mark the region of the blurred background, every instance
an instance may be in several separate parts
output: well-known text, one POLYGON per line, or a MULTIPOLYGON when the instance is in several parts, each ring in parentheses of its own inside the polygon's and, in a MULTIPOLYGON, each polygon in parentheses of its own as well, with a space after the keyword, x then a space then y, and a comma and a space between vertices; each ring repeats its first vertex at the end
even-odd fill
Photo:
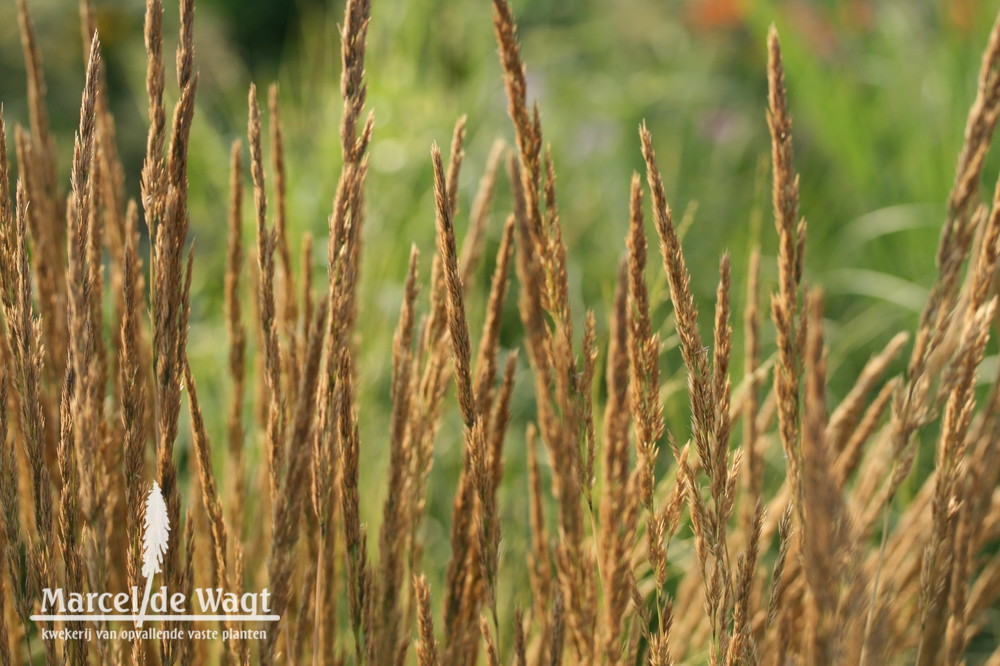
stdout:
MULTIPOLYGON (((767 26, 775 21, 783 39, 803 212, 809 222, 806 280, 826 288, 832 400, 844 394, 868 356, 899 330, 913 326, 935 270, 934 255, 982 50, 997 7, 974 0, 935 1, 679 0, 514 0, 532 99, 537 99, 554 156, 576 317, 593 308, 602 334, 627 226, 629 174, 642 168, 636 128, 645 118, 653 134, 670 201, 684 229, 684 246, 707 332, 721 252, 733 254, 735 306, 742 309, 746 258, 754 241, 762 244, 764 297, 774 287, 774 233, 771 213, 765 71, 767 26)), ((447 147, 456 117, 468 113, 467 153, 459 198, 464 221, 492 141, 512 138, 487 0, 374 0, 367 61, 368 107, 375 110, 358 333, 366 520, 375 534, 384 490, 390 351, 410 242, 420 247, 424 285, 435 250, 429 147, 434 140, 447 147)), ((227 385, 222 305, 229 144, 246 133, 246 87, 280 83, 288 170, 290 237, 294 248, 305 230, 317 236, 314 256, 297 258, 320 271, 325 267, 327 218, 339 168, 339 22, 344 14, 341 0, 198 0, 195 41, 200 78, 191 152, 191 234, 197 250, 189 350, 221 461, 227 385)), ((111 99, 131 195, 136 197, 146 131, 142 0, 93 0, 108 71, 111 99)), ((75 4, 66 0, 28 0, 43 56, 64 184, 68 170, 83 81, 83 50, 75 4)), ((523 425, 534 413, 528 369, 523 360, 501 496, 509 528, 503 535, 507 567, 518 567, 527 533, 523 425)), ((448 556, 447 523, 461 456, 461 431, 451 403, 432 472, 426 532, 428 562, 445 562, 448 556)), ((0 6, 0 96, 9 128, 27 121, 23 65, 13 0, 0 6)), ((659 258, 651 255, 650 279, 667 343, 663 360, 668 387, 684 384, 659 258)), ((485 260, 469 307, 473 331, 478 333, 501 224, 510 207, 505 178, 501 178, 485 260)), ((668 427, 681 443, 689 436, 685 395, 667 390, 668 427)), ((177 3, 166 0, 168 104, 177 98, 170 67, 177 34, 177 3)), ((517 347, 520 334, 515 288, 508 301, 502 344, 517 347)), ((999 161, 991 152, 983 191, 991 192, 999 161)), ((733 369, 741 371, 741 333, 737 324, 733 369)), ((763 326, 765 358, 773 350, 770 324, 763 326)), ((246 215, 245 241, 253 244, 253 221, 246 215)), ((178 449, 184 457, 188 430, 182 426, 178 449)))

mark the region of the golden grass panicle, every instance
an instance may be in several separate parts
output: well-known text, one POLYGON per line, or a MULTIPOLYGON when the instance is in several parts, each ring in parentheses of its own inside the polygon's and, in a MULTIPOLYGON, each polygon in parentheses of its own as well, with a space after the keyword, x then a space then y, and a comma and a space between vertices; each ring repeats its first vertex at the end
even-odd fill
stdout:
MULTIPOLYGON (((27 216, 27 227, 35 249, 32 258, 36 272, 39 297, 39 313, 43 322, 44 348, 48 350, 49 380, 56 388, 62 380, 67 350, 66 314, 65 243, 64 228, 65 206, 57 184, 56 144, 51 131, 45 100, 46 86, 40 53, 27 0, 19 0, 17 9, 22 48, 25 63, 30 133, 17 132, 16 143, 20 176, 31 204, 27 216)), ((46 411, 55 418, 56 405, 49 405, 46 411)))
POLYGON ((448 196, 448 209, 453 220, 458 214, 458 188, 461 169, 465 155, 464 147, 467 118, 465 114, 458 118, 454 127, 449 153, 449 161, 447 171, 446 181, 448 196))
POLYGON ((450 195, 440 152, 435 144, 431 150, 434 172, 438 251, 447 293, 447 315, 458 401, 466 428, 466 447, 455 500, 451 533, 452 557, 448 567, 446 613, 446 654, 451 659, 467 653, 472 628, 462 628, 469 617, 478 617, 478 599, 471 582, 488 573, 478 560, 487 554, 483 549, 488 528, 484 510, 477 515, 475 500, 477 490, 480 502, 486 497, 486 439, 483 416, 478 412, 472 381, 471 346, 457 253, 450 195), (470 533, 478 515, 483 526, 477 543, 470 533))
POLYGON ((868 361, 852 387, 830 415, 826 435, 830 443, 830 452, 840 453, 856 430, 866 406, 868 395, 884 376, 889 366, 909 339, 908 333, 900 332, 891 339, 884 349, 868 361))
MULTIPOLYGON (((74 371, 70 366, 64 382, 60 404, 60 437, 57 455, 60 483, 58 526, 58 536, 60 551, 65 571, 65 587, 71 590, 83 590, 83 560, 78 539, 79 516, 78 511, 79 482, 74 437, 74 425, 72 403, 75 398, 74 371)), ((74 641, 67 647, 68 659, 74 663, 86 663, 88 648, 86 641, 74 641)))
MULTIPOLYGON (((968 501, 959 514, 952 555, 955 560, 952 570, 952 579, 950 583, 950 594, 948 599, 949 619, 947 626, 944 656, 948 663, 959 663, 962 659, 970 638, 968 632, 969 618, 966 611, 969 589, 969 581, 973 565, 972 561, 973 553, 972 534, 973 530, 968 501)), ((967 486, 969 482, 967 477, 965 482, 967 486)))
POLYGON ((991 142, 1000 112, 1000 14, 997 15, 982 59, 977 94, 968 114, 963 145, 960 152, 936 259, 938 274, 922 311, 907 371, 906 381, 893 405, 892 429, 894 462, 883 502, 890 500, 907 477, 916 458, 914 435, 936 415, 932 407, 928 404, 929 380, 944 363, 955 356, 955 344, 960 336, 961 317, 954 317, 961 268, 969 254, 972 241, 983 218, 976 214, 978 189, 986 152, 991 142))
MULTIPOLYGON (((409 474, 413 482, 406 500, 408 521, 405 539, 410 546, 407 558, 410 575, 415 575, 420 569, 423 547, 419 532, 426 506, 426 489, 433 460, 434 441, 442 416, 442 409, 447 387, 447 339, 428 340, 432 336, 431 325, 432 316, 424 318, 424 326, 416 345, 418 356, 423 357, 424 368, 419 374, 414 369, 412 388, 416 398, 412 413, 414 417, 409 425, 411 445, 414 449, 409 474)), ((415 609, 411 599, 406 617, 411 618, 415 609)))
MULTIPOLYGON (((51 550, 49 544, 53 527, 53 512, 49 470, 46 461, 46 435, 42 396, 43 351, 41 347, 41 325, 32 308, 32 284, 27 241, 27 194, 23 182, 19 179, 16 185, 15 211, 12 219, 3 220, 5 243, 14 252, 2 257, 4 284, 0 285, 6 333, 6 347, 9 351, 14 378, 13 386, 19 413, 22 450, 28 464, 33 512, 32 527, 22 540, 19 526, 19 513, 17 459, 13 444, 4 460, 4 473, 9 476, 10 484, 3 484, 3 504, 9 548, 7 556, 11 587, 16 590, 16 606, 27 635, 30 628, 28 615, 41 582, 50 574, 51 550), (23 561, 20 550, 14 551, 12 547, 23 543, 27 554, 23 561)), ((54 661, 56 653, 54 641, 45 646, 46 658, 54 661)))
POLYGON ((94 327, 100 322, 94 315, 94 295, 100 284, 95 284, 95 258, 91 250, 93 226, 97 224, 94 202, 97 175, 95 155, 96 104, 100 55, 98 39, 95 34, 91 44, 78 130, 74 144, 74 156, 71 171, 71 193, 67 219, 69 357, 74 375, 71 405, 76 441, 71 451, 83 461, 92 461, 81 468, 86 477, 79 490, 83 513, 91 519, 96 518, 96 503, 102 494, 99 477, 102 459, 97 439, 93 433, 100 431, 99 414, 105 388, 97 383, 97 341, 101 332, 94 327))
MULTIPOLYGON (((143 498, 147 488, 145 462, 148 438, 147 387, 143 365, 141 309, 144 302, 144 284, 141 259, 138 252, 138 208, 134 200, 130 200, 126 215, 122 275, 122 312, 119 342, 120 404, 123 438, 123 475, 126 513, 125 522, 127 553, 125 581, 129 587, 140 585, 142 541, 143 498)), ((141 639, 133 642, 133 660, 140 664, 145 657, 141 639)))
POLYGON ((593 382, 596 371, 598 354, 597 346, 596 317, 592 310, 588 310, 585 316, 584 334, 581 343, 582 364, 577 389, 580 394, 579 418, 581 422, 581 437, 586 443, 580 446, 582 459, 579 483, 584 492, 586 502, 593 517, 594 504, 592 497, 593 486, 595 481, 594 468, 597 456, 596 431, 593 414, 593 382))
MULTIPOLYGON (((733 458, 731 471, 729 444, 731 429, 731 381, 729 375, 732 329, 730 321, 731 315, 731 266, 729 254, 725 252, 720 261, 720 277, 716 292, 716 303, 713 334, 712 395, 715 406, 712 454, 712 468, 709 473, 717 520, 715 542, 723 548, 726 541, 726 526, 733 511, 735 496, 734 482, 742 457, 742 451, 737 451, 733 458)), ((723 560, 729 559, 724 555, 723 560)))
POLYGON ((484 245, 489 214, 495 191, 498 171, 507 148, 505 142, 498 137, 491 147, 483 174, 480 179, 470 210, 469 225, 460 253, 460 261, 463 285, 468 289, 473 274, 478 264, 484 245))
POLYGON ((921 574, 920 614, 921 626, 917 663, 922 665, 935 663, 943 646, 948 614, 947 601, 952 583, 951 579, 956 561, 953 548, 958 517, 963 509, 965 468, 963 463, 968 445, 967 436, 975 405, 974 387, 977 371, 989 334, 989 328, 996 306, 996 300, 992 299, 977 310, 974 316, 966 321, 956 358, 959 362, 956 378, 950 390, 937 451, 932 508, 933 521, 931 539, 925 549, 921 574))
POLYGON ((833 461, 826 433, 828 420, 826 408, 826 360, 823 340, 822 297, 820 292, 814 291, 807 295, 805 305, 806 313, 805 386, 801 454, 802 465, 800 535, 801 564, 810 593, 810 636, 805 651, 816 664, 834 664, 839 651, 838 642, 847 626, 841 613, 841 588, 849 536, 848 527, 845 523, 842 497, 830 473, 833 461))
POLYGON ((555 174, 550 152, 546 151, 544 173, 542 169, 542 133, 537 106, 529 113, 525 73, 512 12, 507 0, 493 0, 493 22, 508 100, 508 108, 515 130, 519 160, 512 165, 512 185, 515 191, 515 215, 519 229, 519 275, 524 286, 521 309, 523 322, 528 331, 529 356, 535 373, 538 420, 542 437, 551 455, 555 474, 554 493, 559 502, 561 522, 559 568, 569 634, 579 659, 588 659, 593 637, 586 629, 595 614, 589 600, 593 588, 587 581, 593 574, 585 568, 581 551, 584 535, 581 500, 590 484, 586 473, 589 446, 579 445, 592 432, 587 413, 586 391, 574 353, 565 246, 563 242, 555 196, 555 174), (554 321, 550 327, 541 311, 546 309, 554 321))
POLYGON ((141 306, 143 302, 143 281, 141 271, 141 260, 138 254, 137 207, 134 201, 130 201, 126 219, 126 238, 123 257, 122 301, 124 305, 120 336, 119 364, 121 391, 121 415, 124 438, 123 470, 128 511, 126 521, 127 540, 130 545, 129 564, 136 569, 129 575, 130 584, 138 585, 138 575, 142 500, 145 488, 143 483, 147 435, 146 428, 146 389, 141 372, 141 306))
POLYGON ((297 320, 295 283, 287 225, 287 192, 285 160, 278 85, 274 83, 268 87, 268 101, 270 137, 275 200, 274 207, 274 227, 279 272, 277 278, 277 287, 280 315, 278 319, 280 333, 286 342, 285 356, 289 358, 283 369, 288 373, 289 387, 295 387, 297 379, 296 374, 298 367, 295 357, 296 353, 292 338, 297 320))
POLYGON ((175 106, 167 161, 168 181, 172 187, 187 191, 187 164, 188 142, 194 111, 194 101, 198 78, 198 74, 194 67, 194 0, 180 0, 180 31, 176 59, 176 73, 180 96, 175 106))
MULTIPOLYGON (((15 651, 13 658, 10 646, 10 640, 11 632, 8 626, 8 619, 6 615, 0 616, 0 663, 3 666, 10 666, 15 662, 12 660, 19 657, 15 651)), ((7 545, 0 540, 0 560, 5 559, 7 545)), ((0 591, 0 601, 6 602, 8 592, 4 589, 0 591)))
MULTIPOLYGON (((34 190, 38 187, 36 171, 40 169, 37 153, 30 135, 18 124, 15 128, 15 144, 19 176, 32 203, 27 214, 27 228, 34 250, 31 257, 39 295, 39 313, 43 322, 44 347, 48 356, 46 367, 49 381, 52 386, 58 386, 64 371, 68 346, 67 333, 67 315, 65 265, 65 226, 64 202, 62 198, 56 199, 56 205, 50 211, 44 208, 44 198, 34 190)), ((54 417, 54 396, 48 396, 47 413, 54 417)))
MULTIPOLYGON (((317 451, 321 455, 314 455, 314 470, 321 470, 328 487, 333 485, 332 460, 340 459, 339 492, 348 560, 347 567, 349 612, 357 662, 379 655, 380 642, 371 635, 374 604, 373 575, 368 562, 366 532, 360 521, 358 484, 360 447, 353 383, 354 363, 351 342, 356 311, 356 286, 360 268, 361 228, 364 218, 364 188, 367 172, 366 152, 370 143, 374 120, 370 112, 359 135, 358 124, 366 100, 365 56, 371 7, 367 0, 347 0, 341 32, 341 93, 343 104, 340 131, 342 166, 329 220, 328 261, 327 322, 323 338, 324 371, 320 395, 317 451), (327 464, 315 465, 324 459, 327 464)), ((327 509, 323 509, 319 519, 325 525, 327 509)))
MULTIPOLYGON (((562 456, 563 450, 559 445, 557 416, 549 395, 553 381, 553 362, 549 350, 549 330, 542 304, 544 289, 544 279, 538 256, 537 243, 530 227, 522 183, 520 179, 517 160, 511 152, 507 161, 508 175, 513 192, 516 239, 516 270, 520 286, 518 306, 521 320, 525 330, 525 344, 533 371, 538 413, 537 420, 543 437, 555 461, 554 493, 561 499, 566 497, 566 504, 560 503, 561 514, 565 505, 566 515, 560 517, 568 524, 575 524, 576 503, 572 488, 576 480, 575 476, 566 474, 562 456)), ((548 617, 547 612, 542 618, 548 617)))
POLYGON ((757 423, 760 407, 761 378, 757 376, 760 365, 760 276, 761 258, 759 245, 754 244, 751 249, 747 269, 746 299, 743 320, 744 346, 744 374, 747 383, 743 406, 743 448, 746 465, 744 480, 743 524, 745 533, 751 533, 754 524, 757 504, 763 502, 763 464, 759 429, 757 423))
MULTIPOLYGON (((464 423, 466 444, 461 472, 454 502, 451 531, 452 553, 446 580, 445 624, 445 651, 448 659, 454 659, 468 652, 472 627, 464 627, 467 617, 479 616, 473 587, 469 582, 480 578, 482 571, 479 560, 483 553, 473 551, 477 544, 471 533, 476 516, 475 492, 477 488, 476 462, 481 460, 481 466, 485 466, 485 434, 473 392, 470 339, 458 262, 452 211, 452 199, 448 189, 448 181, 439 150, 435 144, 431 150, 434 175, 438 255, 446 293, 448 334, 451 342, 453 364, 459 405, 464 423)), ((460 119, 454 144, 460 153, 462 124, 460 119)), ((459 156, 453 153, 451 163, 456 164, 459 156)))
POLYGON ((901 378, 895 377, 886 383, 865 410, 849 438, 839 451, 834 469, 834 474, 839 487, 842 491, 849 477, 856 469, 862 455, 864 445, 869 441, 876 431, 889 405, 892 398, 899 389, 901 378))
MULTIPOLYGON (((518 353, 516 349, 509 353, 506 359, 504 370, 491 417, 490 421, 491 425, 487 450, 487 461, 490 473, 492 487, 491 491, 495 496, 498 491, 504 469, 503 454, 503 446, 511 415, 511 406, 515 385, 515 376, 517 369, 518 353)), ((499 533, 496 534, 497 542, 494 546, 499 546, 499 533)))
MULTIPOLYGON (((195 546, 195 527, 194 510, 189 506, 185 513, 183 538, 184 548, 184 565, 180 588, 188 599, 193 596, 194 583, 194 570, 197 554, 195 546)), ((180 663, 189 663, 193 662, 194 646, 194 641, 190 632, 181 632, 180 637, 167 648, 163 648, 163 663, 173 663, 175 660, 180 663)), ((167 642, 165 638, 163 642, 165 646, 167 642)))
POLYGON ((233 142, 230 153, 230 189, 226 260, 223 294, 227 336, 229 345, 228 368, 231 379, 231 393, 227 427, 227 445, 232 473, 228 491, 232 499, 231 524, 238 538, 242 531, 246 485, 243 457, 244 443, 243 408, 246 368, 246 330, 243 321, 240 287, 244 258, 242 235, 242 150, 241 143, 238 139, 233 142))
POLYGON ((52 527, 52 506, 49 471, 45 461, 45 421, 42 409, 41 392, 43 355, 40 339, 40 325, 32 306, 32 285, 27 243, 27 200, 23 183, 19 180, 17 184, 13 234, 14 254, 2 260, 10 263, 4 273, 14 284, 3 284, 4 300, 4 319, 6 324, 8 345, 14 362, 15 388, 20 408, 20 423, 24 454, 30 466, 34 521, 34 533, 43 556, 48 552, 47 545, 52 527))
POLYGON ((515 662, 516 666, 527 666, 527 649, 524 625, 523 611, 518 607, 515 612, 514 634, 515 638, 514 646, 515 662))
POLYGON ((542 238, 542 223, 540 211, 540 196, 541 180, 540 153, 542 145, 540 126, 534 122, 528 108, 526 75, 517 38, 517 29, 509 3, 505 0, 493 0, 493 22, 508 100, 508 111, 514 125, 520 165, 519 179, 525 202, 525 209, 528 215, 529 230, 537 241, 542 238))
POLYGON ((471 428, 476 420, 477 411, 472 382, 470 341, 460 274, 458 270, 458 260, 450 201, 446 178, 440 152, 435 144, 431 151, 435 178, 435 192, 437 223, 437 243, 447 287, 448 303, 448 326, 452 344, 459 403, 466 427, 471 428))
POLYGON ((565 608, 563 600, 561 588, 557 586, 556 588, 551 620, 550 619, 551 631, 550 639, 547 646, 548 650, 549 658, 547 662, 550 666, 558 666, 562 663, 564 646, 565 633, 565 608))
POLYGON ((18 554, 24 543, 20 522, 20 501, 17 484, 17 455, 10 435, 8 407, 9 392, 8 375, 5 370, 0 376, 0 457, 0 508, 3 514, 4 545, 3 562, 8 574, 8 586, 13 592, 12 606, 27 631, 31 606, 27 591, 17 583, 27 578, 25 563, 18 554))
POLYGON ((754 517, 748 537, 745 552, 740 554, 737 564, 737 576, 735 586, 735 597, 731 635, 725 659, 726 666, 748 663, 754 663, 757 650, 752 624, 753 584, 761 545, 760 540, 763 521, 763 506, 758 503, 754 511, 754 517))
POLYGON ((260 274, 260 282, 257 295, 259 323, 264 342, 263 350, 264 368, 268 398, 266 439, 270 478, 271 502, 277 502, 285 460, 284 432, 286 427, 286 404, 282 381, 282 356, 279 345, 275 287, 275 262, 276 238, 275 229, 267 227, 267 201, 261 141, 261 126, 255 86, 251 83, 249 97, 248 138, 250 149, 257 233, 257 256, 260 274))
MULTIPOLYGON (((304 443, 310 441, 316 422, 315 408, 323 347, 328 320, 326 308, 324 304, 317 312, 310 327, 309 348, 304 361, 304 369, 297 392, 297 400, 293 414, 290 441, 300 444, 289 452, 287 470, 282 478, 278 494, 274 499, 273 514, 274 523, 268 573, 272 589, 274 613, 282 615, 290 601, 295 550, 300 532, 300 515, 304 501, 310 449, 304 443)), ((280 632, 269 632, 262 645, 262 660, 269 664, 274 657, 280 632)))
POLYGON ((985 220, 978 242, 978 251, 969 266, 965 299, 965 319, 970 320, 989 297, 993 288, 1000 250, 1000 178, 998 178, 994 191, 990 213, 985 220))
POLYGON ((603 589, 602 604, 603 608, 601 646, 604 658, 613 663, 621 658, 624 646, 621 640, 621 624, 630 602, 629 577, 632 571, 629 556, 634 541, 637 518, 638 498, 631 485, 632 469, 629 453, 629 368, 628 335, 629 316, 628 301, 629 268, 627 261, 621 261, 610 325, 610 339, 607 356, 606 382, 608 398, 605 408, 602 459, 602 489, 599 508, 600 517, 599 554, 603 589))
POLYGON ((349 555, 347 568, 348 580, 349 613, 354 637, 356 658, 360 663, 377 643, 368 634, 372 609, 372 575, 368 561, 366 531, 360 520, 360 500, 358 482, 360 455, 360 446, 353 394, 353 363, 349 353, 344 353, 339 369, 342 395, 340 402, 340 412, 338 416, 339 436, 343 451, 340 495, 341 499, 345 534, 345 546, 349 555))
POLYGON ((790 503, 782 515, 778 524, 779 544, 778 552, 773 567, 764 624, 764 630, 769 631, 779 619, 782 608, 782 600, 789 582, 785 575, 785 570, 788 554, 792 545, 791 536, 793 530, 792 519, 793 509, 790 503))
POLYGON ((510 216, 505 224, 492 279, 490 293, 475 363, 473 392, 476 402, 476 413, 487 420, 489 425, 489 407, 492 402, 492 391, 497 369, 497 357, 504 304, 509 280, 509 268, 514 248, 514 217, 510 216))
POLYGON ((481 616, 479 624, 481 634, 486 647, 486 661, 489 666, 500 666, 500 659, 497 651, 497 647, 490 629, 489 624, 485 617, 481 616))
MULTIPOLYGON (((467 437, 467 444, 478 504, 475 513, 478 543, 474 551, 478 555, 483 583, 483 602, 490 611, 493 622, 493 627, 499 641, 499 623, 497 609, 497 580, 499 561, 500 526, 494 480, 484 423, 479 419, 467 437)), ((476 600, 466 602, 467 607, 471 607, 476 600)), ((487 633, 484 638, 492 640, 487 633)))
POLYGON ((422 575, 413 579, 414 592, 418 602, 418 626, 419 640, 416 647, 417 658, 419 666, 434 666, 438 665, 437 644, 434 636, 433 621, 430 604, 430 591, 425 577, 422 575))
POLYGON ((937 256, 939 279, 935 283, 921 316, 918 336, 911 360, 911 371, 918 369, 925 357, 940 340, 934 340, 933 327, 940 325, 954 301, 961 266, 969 251, 969 246, 977 227, 975 213, 979 183, 985 159, 1000 113, 1000 14, 992 27, 987 46, 983 54, 978 80, 977 94, 967 117, 963 144, 957 162, 955 179, 949 196, 947 214, 940 241, 937 256))
POLYGON ((147 222, 152 228, 156 220, 161 218, 165 209, 164 150, 166 131, 166 114, 163 99, 165 80, 163 57, 163 9, 162 0, 146 0, 144 36, 147 57, 146 82, 149 127, 147 135, 146 153, 141 177, 142 195, 141 199, 147 222))
MULTIPOLYGON (((776 29, 772 26, 768 34, 768 124, 771 132, 773 190, 772 195, 778 241, 778 292, 771 297, 771 312, 777 335, 778 359, 774 375, 781 440, 793 489, 798 488, 800 471, 799 423, 801 357, 801 342, 796 323, 799 310, 804 222, 799 220, 798 203, 799 193, 798 178, 793 165, 792 125, 790 118, 780 44, 776 29)), ((799 496, 796 489, 792 495, 799 496)))
POLYGON ((660 249, 669 284, 677 331, 681 342, 681 351, 687 370, 692 419, 692 434, 700 468, 708 475, 712 506, 705 505, 693 471, 687 476, 688 492, 699 553, 714 644, 724 647, 722 624, 726 609, 732 598, 732 583, 726 537, 726 525, 733 509, 736 461, 731 474, 729 469, 730 387, 728 368, 731 332, 729 322, 730 265, 728 255, 724 255, 720 265, 720 280, 717 292, 713 356, 711 365, 698 328, 696 308, 690 286, 690 278, 665 193, 649 131, 644 124, 640 129, 641 146, 647 169, 647 179, 652 195, 654 218, 660 239, 660 249))
MULTIPOLYGON (((13 213, 10 194, 10 171, 7 152, 7 132, 3 106, 0 104, 0 236, 1 250, 10 251, 12 240, 9 235, 9 230, 13 223, 13 213)), ((8 266, 0 264, 0 270, 6 270, 8 266)))
POLYGON ((47 91, 41 59, 27 0, 18 0, 18 17, 22 47, 25 63, 29 114, 32 143, 36 153, 37 164, 42 169, 34 176, 41 179, 44 189, 37 192, 44 195, 46 200, 54 196, 56 171, 54 138, 51 136, 47 107, 45 100, 47 91))
POLYGON ((383 520, 379 540, 380 559, 377 578, 379 601, 378 631, 383 654, 391 654, 399 649, 401 624, 403 617, 401 600, 405 598, 403 587, 406 549, 409 545, 406 538, 405 526, 409 511, 405 489, 413 483, 411 458, 413 452, 407 426, 412 417, 411 413, 413 358, 412 346, 415 315, 415 303, 419 290, 417 285, 419 253, 415 246, 411 248, 402 304, 393 343, 393 370, 390 394, 392 409, 390 420, 388 487, 383 507, 383 520))
MULTIPOLYGON (((660 238, 660 248, 670 288, 671 299, 674 304, 674 316, 684 358, 690 377, 690 388, 693 399, 697 398, 704 401, 695 406, 701 409, 709 408, 711 401, 708 393, 711 389, 707 357, 697 326, 697 312, 690 286, 690 277, 675 228, 657 163, 651 135, 644 124, 640 129, 641 147, 647 170, 647 182, 651 192, 655 224, 660 238)), ((702 415, 702 422, 707 424, 707 416, 702 415)), ((710 458, 705 454, 704 461, 710 458)))
MULTIPOLYGON (((188 361, 185 357, 184 368, 184 380, 188 395, 193 445, 198 472, 201 499, 209 522, 212 564, 211 578, 213 585, 228 592, 240 592, 233 585, 229 566, 227 562, 228 530, 223 513, 223 509, 212 465, 211 448, 198 398, 195 381, 188 361)), ((226 641, 229 657, 235 659, 238 648, 235 640, 226 641)), ((237 628, 235 623, 227 620, 223 627, 232 630, 237 628)))
POLYGON ((525 439, 527 454, 528 481, 530 502, 529 519, 531 531, 531 547, 528 555, 529 577, 532 588, 533 614, 538 623, 544 641, 550 629, 549 616, 547 610, 553 593, 552 560, 546 526, 541 475, 537 455, 537 430, 533 424, 528 425, 525 439))
POLYGON ((314 235, 307 231, 302 236, 300 249, 301 265, 301 317, 302 327, 298 342, 300 349, 300 354, 306 353, 308 330, 307 322, 312 321, 315 309, 314 282, 314 273, 312 261, 314 242, 314 235))
POLYGON ((341 58, 342 62, 341 79, 341 94, 344 101, 344 110, 341 123, 341 136, 342 153, 345 163, 358 163, 366 148, 365 132, 358 138, 357 126, 366 98, 366 85, 364 81, 365 59, 368 25, 370 20, 371 6, 369 0, 348 0, 345 7, 345 16, 341 29, 341 58))
MULTIPOLYGON (((151 293, 153 325, 153 354, 156 419, 157 474, 167 505, 171 524, 178 525, 180 520, 179 491, 177 487, 177 471, 173 458, 174 442, 177 433, 182 384, 183 358, 186 341, 192 254, 188 256, 187 271, 184 260, 188 226, 187 193, 187 155, 197 81, 194 65, 193 1, 183 0, 180 4, 180 37, 177 54, 177 73, 180 95, 174 111, 163 189, 165 200, 161 218, 147 218, 153 248, 151 293)), ((173 530, 170 534, 164 569, 169 579, 176 585, 183 573, 177 562, 180 545, 180 530, 173 530)))

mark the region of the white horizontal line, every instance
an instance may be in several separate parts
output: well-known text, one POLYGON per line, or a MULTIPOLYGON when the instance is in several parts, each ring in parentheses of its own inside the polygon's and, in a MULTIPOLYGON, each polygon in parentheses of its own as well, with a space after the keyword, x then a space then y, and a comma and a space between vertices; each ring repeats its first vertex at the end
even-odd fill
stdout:
POLYGON ((129 621, 181 621, 200 622, 211 621, 266 622, 275 622, 280 619, 280 615, 163 615, 151 614, 145 615, 123 614, 87 615, 77 614, 68 614, 66 615, 31 615, 30 620, 35 621, 51 621, 78 622, 112 620, 129 621))

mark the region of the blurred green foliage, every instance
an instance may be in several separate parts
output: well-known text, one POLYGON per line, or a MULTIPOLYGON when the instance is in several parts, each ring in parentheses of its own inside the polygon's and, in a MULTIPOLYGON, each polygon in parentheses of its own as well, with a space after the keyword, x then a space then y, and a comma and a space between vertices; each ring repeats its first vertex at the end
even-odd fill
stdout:
MULTIPOLYGON (((843 395, 867 357, 899 329, 911 329, 935 270, 935 249, 983 47, 996 8, 973 2, 730 0, 521 1, 515 2, 531 91, 554 155, 575 316, 595 309, 602 332, 625 239, 629 174, 641 168, 636 129, 643 118, 650 124, 673 209, 693 216, 683 243, 707 330, 721 252, 733 253, 735 306, 742 309, 746 257, 754 241, 763 247, 763 304, 774 283, 774 236, 770 213, 764 36, 769 22, 776 22, 782 37, 801 182, 802 211, 808 220, 807 280, 826 289, 832 397, 843 395)), ((434 140, 447 147, 455 118, 468 113, 467 155, 459 192, 461 211, 467 212, 490 145, 497 135, 512 141, 487 1, 375 0, 367 60, 368 108, 375 110, 358 338, 366 520, 377 530, 384 487, 390 346, 411 241, 420 248, 423 284, 429 277, 434 227, 429 148, 434 140)), ((342 3, 201 0, 196 29, 200 80, 191 154, 191 232, 197 254, 190 345, 211 434, 221 443, 227 394, 221 289, 224 260, 228 145, 245 134, 247 85, 280 82, 288 167, 290 232, 294 248, 307 230, 316 236, 315 252, 305 259, 323 284, 327 217, 339 169, 339 37, 342 3)), ((136 194, 145 134, 143 8, 140 0, 95 0, 131 192, 136 194)), ((68 167, 83 71, 77 15, 61 0, 31 0, 49 83, 49 98, 64 173, 68 167)), ((507 522, 503 548, 513 569, 521 560, 526 531, 523 425, 533 414, 529 373, 522 361, 502 494, 507 522)), ((461 425, 449 414, 438 443, 426 525, 427 561, 444 562, 448 558, 447 526, 461 449, 461 425)), ((9 125, 27 120, 14 5, 0 7, 0 95, 9 125)), ((673 388, 684 386, 680 356, 672 340, 663 269, 654 253, 649 276, 663 329, 665 378, 673 388)), ((473 332, 478 332, 501 221, 511 206, 502 177, 485 262, 469 305, 473 332)), ((680 443, 689 437, 685 396, 676 390, 667 397, 668 428, 680 443)), ((520 336, 514 289, 509 300, 502 343, 515 348, 520 336)), ((509 608, 526 600, 521 579, 500 602, 509 608)), ((168 49, 176 42, 176 6, 167 2, 168 49)), ((734 369, 740 371, 741 328, 737 318, 734 369)), ((245 241, 252 247, 254 227, 246 206, 245 241)), ((985 173, 992 182, 999 164, 992 152, 985 173)), ((771 328, 764 325, 764 353, 771 354, 771 328)), ((775 459, 767 474, 779 474, 784 463, 775 459)))

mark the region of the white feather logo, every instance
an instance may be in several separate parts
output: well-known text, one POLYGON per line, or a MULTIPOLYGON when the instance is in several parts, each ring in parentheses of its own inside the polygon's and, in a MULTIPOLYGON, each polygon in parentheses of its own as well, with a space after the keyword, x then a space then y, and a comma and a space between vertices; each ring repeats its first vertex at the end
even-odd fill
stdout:
POLYGON ((162 571, 163 557, 168 547, 170 524, 166 504, 159 485, 154 481, 153 486, 146 499, 144 525, 142 565, 141 573, 146 579, 146 587, 138 620, 136 626, 142 627, 154 576, 162 571))

